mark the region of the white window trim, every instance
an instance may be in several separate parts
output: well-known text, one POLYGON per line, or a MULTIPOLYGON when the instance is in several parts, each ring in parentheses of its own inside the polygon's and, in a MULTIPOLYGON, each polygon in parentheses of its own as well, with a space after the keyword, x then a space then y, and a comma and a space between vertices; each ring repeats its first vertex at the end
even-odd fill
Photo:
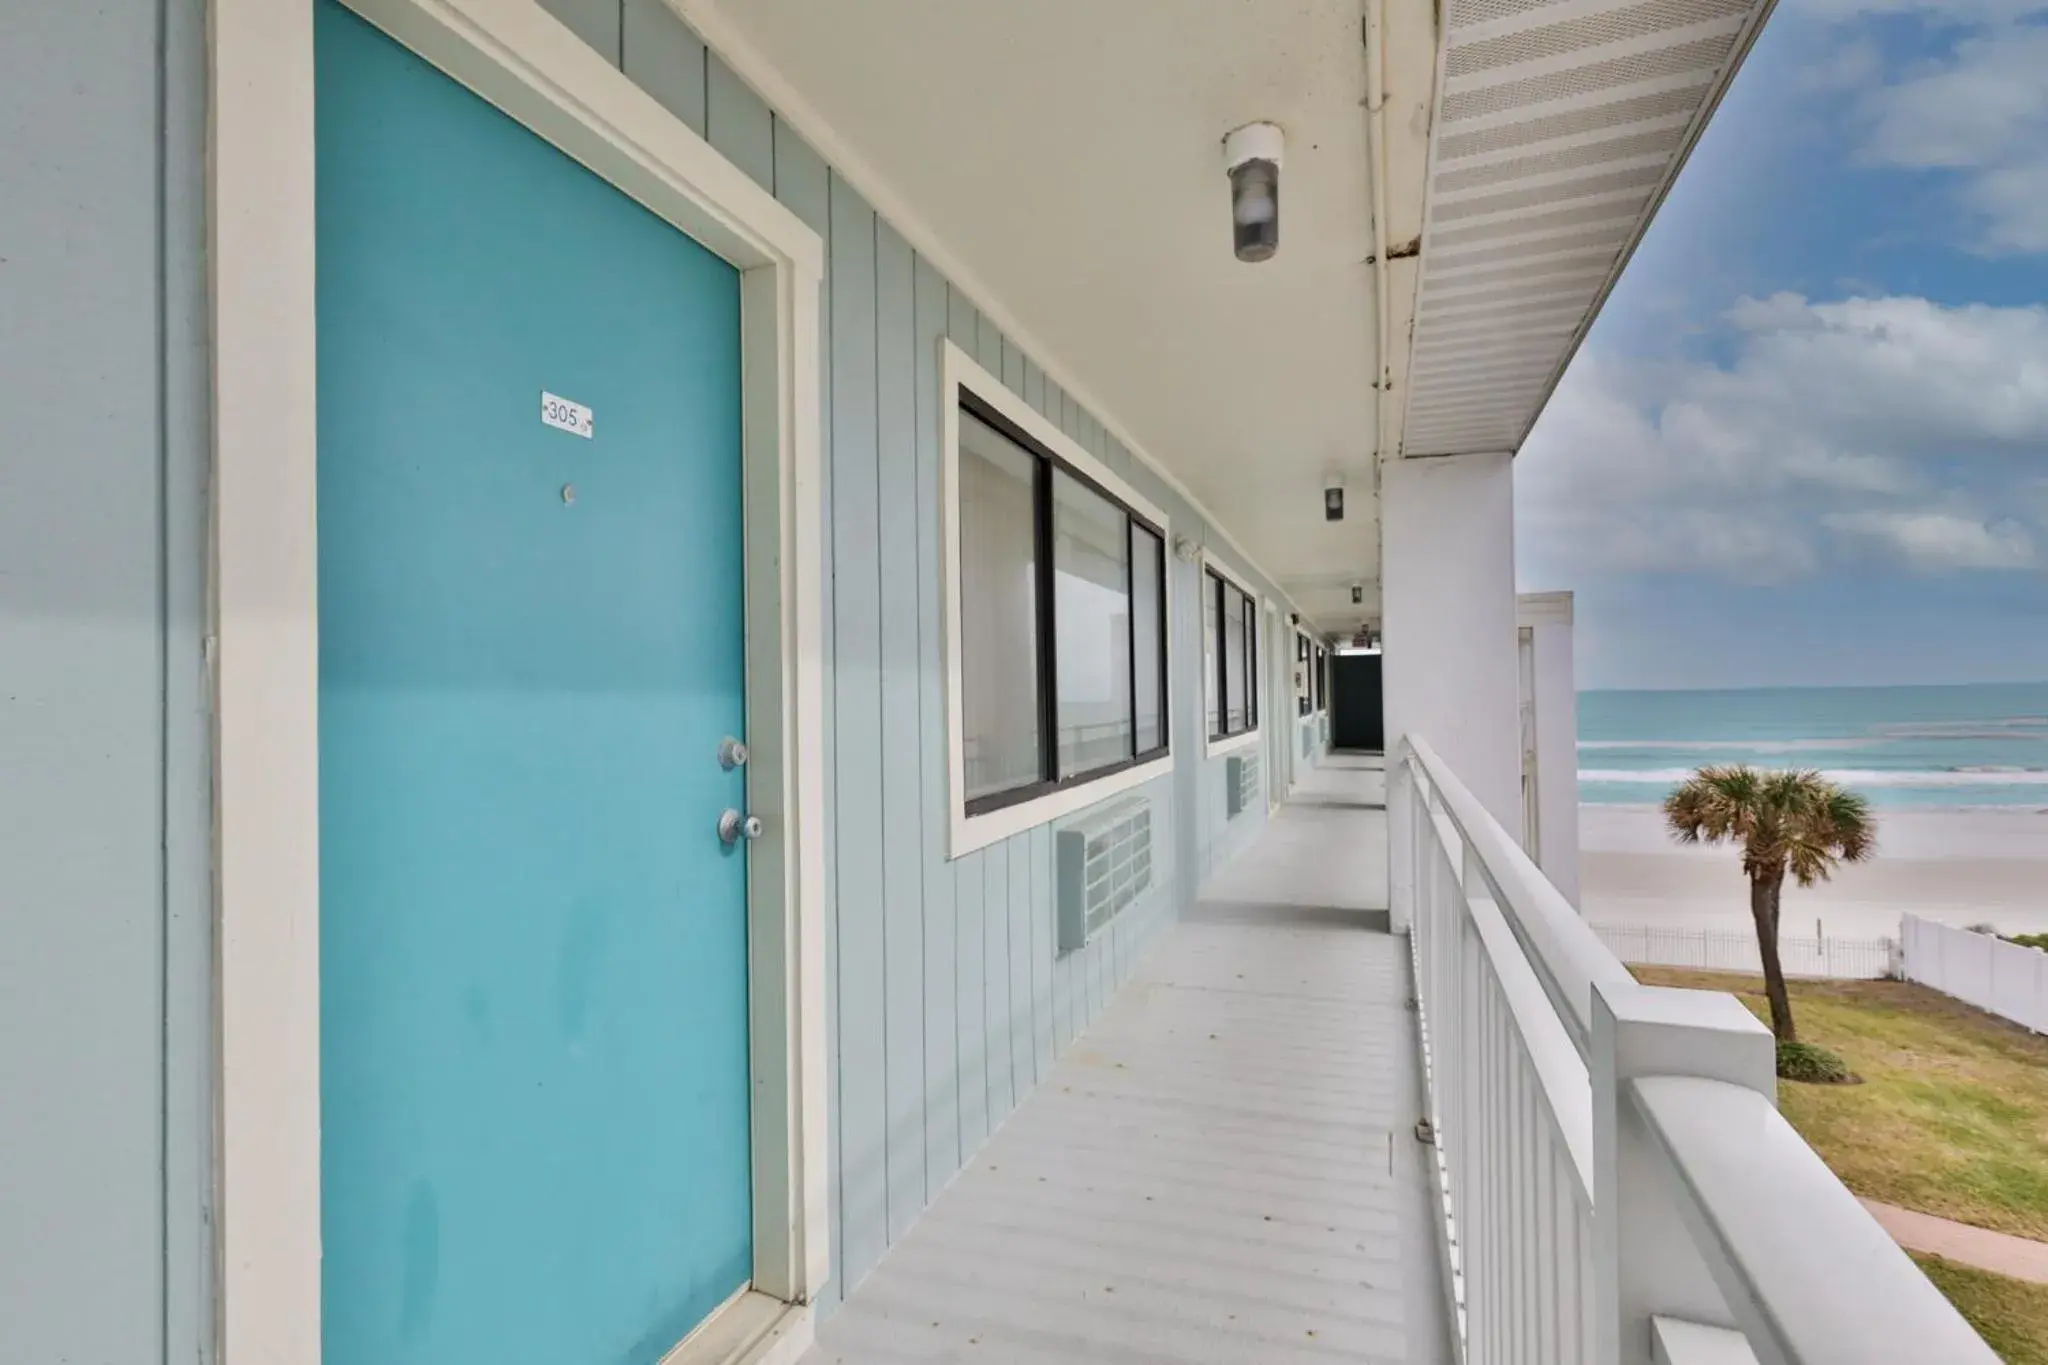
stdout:
MULTIPOLYGON (((1263 600, 1245 576, 1228 563, 1205 549, 1202 556, 1201 602, 1204 624, 1203 692, 1204 712, 1201 721, 1206 757, 1216 757, 1239 751, 1257 741, 1263 730, 1270 701, 1263 686, 1257 698, 1258 722, 1245 732, 1219 739, 1209 737, 1206 716, 1212 702, 1220 712, 1222 700, 1215 696, 1216 672, 1215 660, 1207 651, 1206 613, 1212 609, 1206 586, 1208 572, 1212 571, 1237 587, 1245 594, 1250 609, 1256 612, 1263 600)), ((1269 644, 1265 628, 1260 624, 1254 646, 1262 655, 1269 644)), ((1255 676, 1260 659, 1250 661, 1255 676)))
MULTIPOLYGON (((941 491, 949 781, 950 857, 955 858, 1081 810, 1174 770, 1170 715, 1167 753, 1156 759, 1010 806, 970 816, 966 813, 959 524, 959 409, 963 389, 1158 528, 1162 537, 1162 555, 1171 553, 1171 528, 1164 512, 1015 393, 950 339, 941 339, 942 484, 941 491)), ((1171 621, 1172 573, 1164 574, 1162 614, 1171 621)), ((1170 639, 1162 665, 1162 679, 1172 679, 1170 639)))
MULTIPOLYGON (((214 437, 209 643, 213 669, 218 1018, 217 1317, 224 1360, 317 1365, 321 1357, 320 1052, 314 66, 312 0, 212 0, 209 42, 209 200, 214 437)), ((823 252, 818 235, 531 0, 345 0, 356 12, 741 270, 749 799, 769 830, 750 850, 749 927, 755 1266, 751 1285, 666 1358, 671 1365, 791 1362, 812 1340, 811 1302, 830 1275, 824 929, 819 332, 823 252)))

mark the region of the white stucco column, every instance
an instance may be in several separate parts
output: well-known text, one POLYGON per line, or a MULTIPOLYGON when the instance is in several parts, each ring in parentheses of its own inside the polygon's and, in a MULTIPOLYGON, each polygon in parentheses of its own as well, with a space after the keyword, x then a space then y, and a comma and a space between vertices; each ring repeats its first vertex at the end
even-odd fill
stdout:
POLYGON ((1535 761, 1534 805, 1536 841, 1527 850, 1552 883, 1575 908, 1579 905, 1579 812, 1576 701, 1573 643, 1573 598, 1570 592, 1523 593, 1518 600, 1518 632, 1528 632, 1530 648, 1521 685, 1533 693, 1521 700, 1533 708, 1535 761))
MULTIPOLYGON (((1390 763, 1410 734, 1423 736, 1484 806, 1512 833, 1520 829, 1519 669, 1516 620, 1511 455, 1503 453, 1389 461, 1382 480, 1384 708, 1390 763)), ((1411 827, 1404 783, 1389 783, 1392 918, 1397 929, 1410 923, 1413 887, 1411 827)))

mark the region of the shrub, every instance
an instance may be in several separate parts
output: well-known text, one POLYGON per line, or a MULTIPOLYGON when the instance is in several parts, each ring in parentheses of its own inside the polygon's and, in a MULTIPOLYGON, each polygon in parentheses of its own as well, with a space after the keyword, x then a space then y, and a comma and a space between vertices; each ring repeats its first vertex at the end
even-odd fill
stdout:
POLYGON ((2048 933, 2026 933, 2009 936, 2008 941, 2018 945, 2048 952, 2048 933))
POLYGON ((1800 1042, 1780 1042, 1777 1046, 1777 1073, 1780 1078, 1793 1081, 1818 1084, 1836 1084, 1849 1082, 1853 1078, 1842 1058, 1829 1050, 1812 1044, 1800 1042))

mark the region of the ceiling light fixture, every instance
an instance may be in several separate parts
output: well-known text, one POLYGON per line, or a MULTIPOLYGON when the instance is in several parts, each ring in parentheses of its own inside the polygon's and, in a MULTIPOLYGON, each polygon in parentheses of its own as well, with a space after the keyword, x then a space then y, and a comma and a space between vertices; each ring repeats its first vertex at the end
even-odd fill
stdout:
POLYGON ((1265 262, 1276 253, 1278 242, 1278 185, 1285 139, 1279 125, 1258 121, 1238 128, 1226 135, 1223 142, 1224 158, 1231 187, 1234 251, 1238 259, 1249 263, 1265 262))

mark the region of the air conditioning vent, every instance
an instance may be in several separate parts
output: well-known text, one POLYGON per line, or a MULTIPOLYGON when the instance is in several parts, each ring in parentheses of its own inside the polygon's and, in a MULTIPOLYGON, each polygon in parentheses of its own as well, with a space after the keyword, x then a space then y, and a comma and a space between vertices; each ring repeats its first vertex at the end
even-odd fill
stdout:
POLYGON ((1227 816, 1234 818, 1244 811, 1255 807, 1259 790, 1259 758, 1254 752, 1241 755, 1233 755, 1227 759, 1227 816))
POLYGON ((1060 952, 1069 952, 1084 946, 1152 885, 1152 820, 1150 799, 1138 795, 1115 802, 1055 832, 1060 952))

